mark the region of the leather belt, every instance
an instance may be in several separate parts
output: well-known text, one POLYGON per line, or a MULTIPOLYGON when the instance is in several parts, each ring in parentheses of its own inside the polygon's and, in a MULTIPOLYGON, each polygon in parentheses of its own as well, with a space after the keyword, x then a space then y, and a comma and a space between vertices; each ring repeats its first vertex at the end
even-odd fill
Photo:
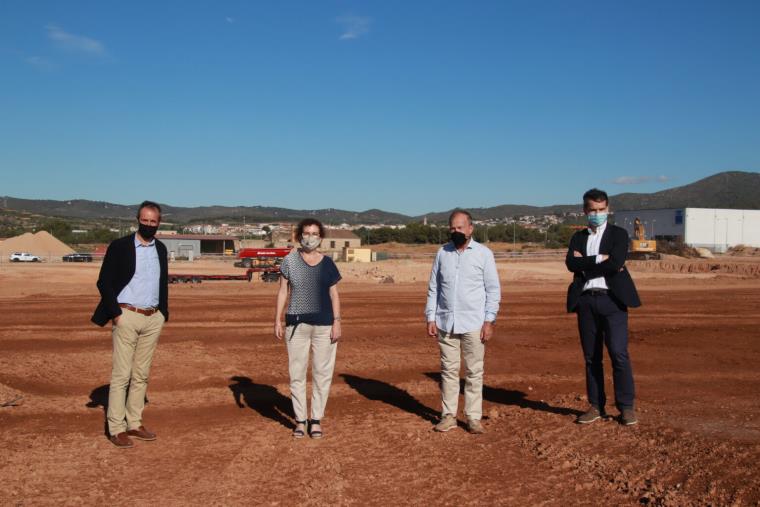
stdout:
POLYGON ((123 303, 120 303, 119 306, 120 307, 143 315, 150 316, 157 312, 158 308, 154 307, 148 308, 141 308, 131 305, 123 303))
POLYGON ((582 294, 586 294, 594 296, 603 295, 607 295, 608 293, 608 289, 598 288, 592 288, 590 289, 584 290, 582 294))

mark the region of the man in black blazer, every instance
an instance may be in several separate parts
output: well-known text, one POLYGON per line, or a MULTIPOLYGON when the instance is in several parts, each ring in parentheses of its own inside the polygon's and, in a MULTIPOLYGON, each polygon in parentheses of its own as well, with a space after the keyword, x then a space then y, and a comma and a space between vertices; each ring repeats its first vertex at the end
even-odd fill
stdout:
POLYGON ((573 280, 568 289, 567 300, 567 311, 576 313, 585 363, 587 395, 590 407, 587 412, 578 417, 577 422, 584 425, 604 417, 606 400, 604 389, 603 358, 603 348, 606 344, 612 364, 616 406, 620 412, 622 425, 633 425, 637 423, 634 407, 634 382, 628 350, 628 307, 637 307, 641 305, 634 283, 625 265, 629 240, 626 229, 607 223, 607 216, 609 211, 608 196, 603 190, 591 189, 583 195, 584 209, 588 222, 588 227, 576 232, 571 239, 566 258, 566 266, 573 274, 573 280))
POLYGON ((149 374, 153 356, 163 325, 168 319, 168 272, 167 251, 165 245, 154 237, 160 224, 161 208, 156 202, 144 201, 138 209, 138 232, 113 241, 109 246, 105 255, 97 283, 101 298, 91 320, 100 327, 112 321, 113 361, 107 415, 107 419, 110 441, 119 448, 133 447, 132 437, 145 441, 156 440, 156 435, 145 428, 142 422, 142 415, 149 374))

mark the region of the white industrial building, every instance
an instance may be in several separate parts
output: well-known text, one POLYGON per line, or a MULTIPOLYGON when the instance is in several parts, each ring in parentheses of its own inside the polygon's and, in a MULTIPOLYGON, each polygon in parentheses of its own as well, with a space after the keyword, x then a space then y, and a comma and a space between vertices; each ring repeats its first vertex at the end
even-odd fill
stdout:
POLYGON ((639 210, 614 212, 614 221, 616 225, 626 228, 630 236, 634 235, 634 222, 637 217, 645 227, 647 238, 682 239, 685 244, 697 248, 706 248, 714 252, 724 252, 734 246, 741 245, 760 247, 760 210, 709 209, 705 208, 678 208, 674 209, 639 210))

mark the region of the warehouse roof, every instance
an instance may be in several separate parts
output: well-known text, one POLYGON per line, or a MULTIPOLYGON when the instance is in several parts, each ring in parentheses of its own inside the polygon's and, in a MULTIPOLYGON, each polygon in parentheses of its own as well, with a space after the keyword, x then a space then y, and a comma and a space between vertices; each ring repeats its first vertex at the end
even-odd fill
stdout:
POLYGON ((220 235, 188 234, 175 234, 167 235, 157 234, 156 237, 161 240, 171 240, 175 239, 180 240, 217 240, 215 241, 224 240, 236 240, 240 239, 236 236, 220 235))

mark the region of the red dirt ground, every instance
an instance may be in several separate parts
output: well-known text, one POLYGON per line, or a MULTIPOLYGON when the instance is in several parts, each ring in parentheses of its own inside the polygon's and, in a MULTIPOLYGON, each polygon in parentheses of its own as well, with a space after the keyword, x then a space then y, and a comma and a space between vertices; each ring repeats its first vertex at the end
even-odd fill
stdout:
POLYGON ((484 397, 486 435, 473 436, 461 429, 438 435, 431 430, 439 409, 437 347, 424 333, 425 272, 409 283, 384 284, 347 277, 341 285, 344 331, 321 441, 292 439, 285 347, 271 335, 276 286, 259 283, 217 282, 171 287, 171 322, 164 328, 152 372, 144 421, 160 436, 156 442, 137 442, 134 449, 118 450, 102 433, 111 362, 109 332, 88 322, 97 299, 94 283, 98 266, 5 266, 0 273, 0 397, 23 394, 20 406, 0 408, 0 505, 76 504, 107 505, 396 505, 531 505, 542 504, 757 505, 760 499, 757 465, 760 454, 760 285, 757 278, 636 275, 645 305, 631 312, 631 351, 638 394, 639 426, 622 428, 614 419, 580 427, 572 421, 585 406, 581 358, 574 318, 564 313, 564 288, 570 276, 543 275, 543 282, 507 276, 515 265, 500 264, 504 285, 503 304, 495 340, 488 345, 484 397))

